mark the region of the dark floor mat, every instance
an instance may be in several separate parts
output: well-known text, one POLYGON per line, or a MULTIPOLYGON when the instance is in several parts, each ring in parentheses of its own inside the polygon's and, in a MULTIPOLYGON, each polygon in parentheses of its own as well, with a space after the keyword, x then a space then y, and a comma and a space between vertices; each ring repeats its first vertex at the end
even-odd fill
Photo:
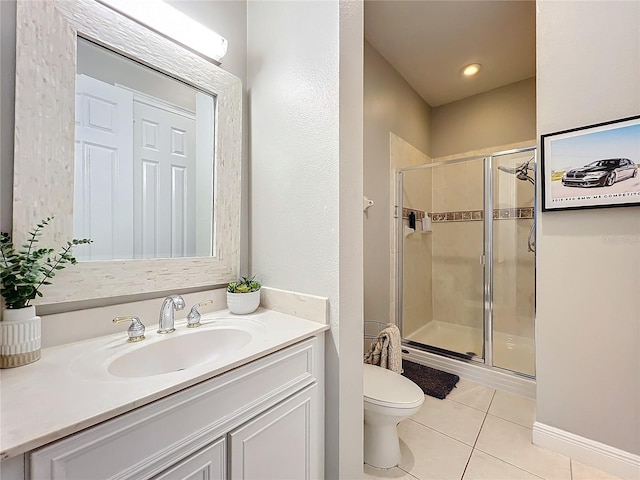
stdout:
POLYGON ((411 380, 419 386, 425 394, 440 399, 444 399, 456 385, 459 380, 459 376, 405 360, 403 360, 403 375, 411 380))

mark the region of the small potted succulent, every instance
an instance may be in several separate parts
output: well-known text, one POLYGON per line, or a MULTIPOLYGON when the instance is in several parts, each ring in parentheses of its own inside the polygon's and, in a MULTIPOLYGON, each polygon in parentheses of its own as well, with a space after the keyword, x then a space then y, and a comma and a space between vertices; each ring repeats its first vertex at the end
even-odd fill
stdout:
POLYGON ((255 275, 251 277, 241 277, 240 281, 229 283, 227 290, 227 301, 228 307, 231 313, 240 314, 248 314, 253 312, 259 307, 260 301, 260 294, 261 284, 255 280, 255 275))
POLYGON ((48 217, 40 222, 28 235, 27 240, 16 251, 9 233, 0 232, 0 295, 4 298, 5 307, 0 324, 0 368, 11 368, 34 362, 40 358, 41 336, 41 319, 36 314, 35 307, 31 303, 37 296, 42 297, 41 287, 52 284, 51 280, 57 272, 69 264, 78 263, 72 254, 72 246, 91 243, 90 239, 74 239, 70 241, 55 254, 52 248, 38 248, 38 237, 42 235, 42 231, 54 217, 48 217))

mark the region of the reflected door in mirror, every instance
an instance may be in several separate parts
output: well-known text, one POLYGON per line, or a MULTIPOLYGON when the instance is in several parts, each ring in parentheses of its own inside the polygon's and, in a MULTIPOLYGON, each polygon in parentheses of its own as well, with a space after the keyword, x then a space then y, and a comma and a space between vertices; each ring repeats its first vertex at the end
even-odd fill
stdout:
POLYGON ((78 42, 78 72, 76 80, 76 154, 74 188, 74 236, 94 238, 94 244, 75 249, 78 260, 98 260, 208 256, 212 255, 214 131, 215 102, 212 96, 80 38, 78 42))

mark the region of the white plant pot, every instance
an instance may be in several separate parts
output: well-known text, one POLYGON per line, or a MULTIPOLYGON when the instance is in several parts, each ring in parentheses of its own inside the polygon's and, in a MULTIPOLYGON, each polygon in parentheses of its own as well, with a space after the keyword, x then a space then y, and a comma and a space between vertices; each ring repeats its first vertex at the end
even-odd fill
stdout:
POLYGON ((260 290, 247 293, 233 293, 227 292, 227 301, 228 307, 231 313, 240 314, 247 314, 252 313, 260 306, 260 290))
POLYGON ((12 368, 28 364, 37 361, 41 356, 41 318, 35 314, 35 305, 18 309, 4 309, 2 321, 0 321, 0 368, 12 368))

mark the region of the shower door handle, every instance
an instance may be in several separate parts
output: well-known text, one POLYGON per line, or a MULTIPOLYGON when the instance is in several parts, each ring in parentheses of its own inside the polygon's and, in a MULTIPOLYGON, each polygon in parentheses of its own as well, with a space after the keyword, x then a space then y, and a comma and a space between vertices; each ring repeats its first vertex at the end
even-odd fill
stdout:
POLYGON ((481 254, 480 257, 479 262, 480 260, 480 265, 484 267, 485 266, 486 258, 485 254, 481 254))

